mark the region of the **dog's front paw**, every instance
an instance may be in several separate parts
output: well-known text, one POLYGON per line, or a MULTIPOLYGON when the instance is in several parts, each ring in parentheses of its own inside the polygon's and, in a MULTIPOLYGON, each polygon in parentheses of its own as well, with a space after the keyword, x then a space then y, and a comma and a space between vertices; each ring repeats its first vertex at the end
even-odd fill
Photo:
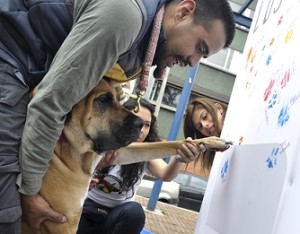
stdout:
POLYGON ((224 139, 218 137, 212 136, 213 137, 208 137, 196 140, 196 141, 200 141, 198 143, 200 148, 202 152, 205 152, 206 150, 211 151, 218 151, 222 152, 226 150, 233 144, 231 141, 227 141, 224 139))

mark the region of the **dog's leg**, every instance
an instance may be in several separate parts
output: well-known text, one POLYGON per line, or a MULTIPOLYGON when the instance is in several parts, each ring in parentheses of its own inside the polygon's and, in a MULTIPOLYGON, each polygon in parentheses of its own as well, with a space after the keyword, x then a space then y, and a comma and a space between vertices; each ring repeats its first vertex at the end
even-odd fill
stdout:
POLYGON ((144 161, 148 161, 153 159, 162 158, 168 156, 176 155, 177 154, 176 150, 183 144, 187 142, 195 143, 193 144, 198 145, 203 144, 205 150, 222 151, 228 149, 231 143, 222 139, 218 137, 209 137, 205 138, 188 141, 184 140, 185 141, 173 141, 155 142, 133 143, 126 147, 118 149, 118 155, 113 164, 129 164, 144 161))

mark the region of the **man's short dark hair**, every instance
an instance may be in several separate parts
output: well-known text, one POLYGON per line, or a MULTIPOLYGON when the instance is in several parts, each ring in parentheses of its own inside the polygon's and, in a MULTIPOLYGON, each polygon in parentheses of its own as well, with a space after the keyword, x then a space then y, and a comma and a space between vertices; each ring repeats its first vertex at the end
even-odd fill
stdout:
MULTIPOLYGON (((226 41, 224 47, 225 48, 229 47, 232 42, 234 38, 235 32, 235 21, 233 12, 229 3, 227 0, 194 0, 196 4, 195 16, 194 21, 195 24, 201 24, 208 32, 210 29, 211 23, 216 20, 221 20, 224 25, 226 36, 226 41)), ((178 4, 183 0, 169 0, 166 4, 178 4)))
POLYGON ((195 19, 195 23, 203 24, 204 28, 209 31, 209 23, 217 19, 221 20, 224 24, 225 31, 226 35, 226 42, 224 46, 224 48, 225 48, 229 47, 232 42, 234 38, 235 32, 235 21, 233 12, 229 3, 227 0, 195 0, 197 5, 196 7, 195 16, 194 21, 195 19))

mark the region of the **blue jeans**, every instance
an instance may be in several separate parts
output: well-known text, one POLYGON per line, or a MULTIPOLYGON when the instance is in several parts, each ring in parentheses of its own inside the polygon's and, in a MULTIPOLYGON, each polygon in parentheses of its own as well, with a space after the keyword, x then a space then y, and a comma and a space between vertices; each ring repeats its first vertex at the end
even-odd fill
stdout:
POLYGON ((145 215, 144 211, 142 207, 139 203, 135 202, 127 202, 118 206, 114 208, 107 208, 96 203, 87 198, 84 204, 83 210, 78 229, 77 234, 99 234, 97 233, 106 234, 139 234, 142 230, 144 226, 145 222, 145 215))
POLYGON ((14 67, 0 60, 0 232, 3 233, 17 234, 21 232, 21 214, 20 197, 16 183, 17 176, 20 171, 19 167, 18 156, 19 148, 26 117, 27 107, 29 101, 28 92, 28 88, 25 84, 21 82, 17 76, 18 72, 14 67))

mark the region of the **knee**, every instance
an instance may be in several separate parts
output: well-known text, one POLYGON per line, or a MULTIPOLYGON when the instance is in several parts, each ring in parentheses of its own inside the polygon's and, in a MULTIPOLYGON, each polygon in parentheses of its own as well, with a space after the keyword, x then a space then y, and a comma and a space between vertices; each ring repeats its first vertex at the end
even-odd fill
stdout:
POLYGON ((124 208, 123 211, 123 216, 124 214, 127 218, 128 219, 136 221, 134 222, 138 221, 142 223, 144 223, 146 218, 143 208, 139 203, 135 202, 128 202, 124 208))

